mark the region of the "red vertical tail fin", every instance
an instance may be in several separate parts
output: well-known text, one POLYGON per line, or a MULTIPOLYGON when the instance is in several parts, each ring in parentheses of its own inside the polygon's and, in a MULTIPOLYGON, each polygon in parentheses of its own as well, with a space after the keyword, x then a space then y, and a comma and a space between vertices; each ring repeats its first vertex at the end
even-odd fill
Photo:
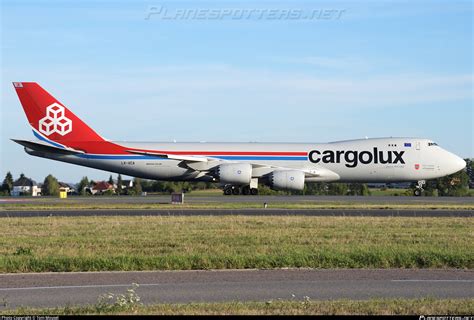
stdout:
POLYGON ((105 140, 66 107, 35 82, 14 82, 13 84, 29 122, 35 133, 40 138, 45 138, 66 145, 68 141, 83 142, 103 141, 105 140))

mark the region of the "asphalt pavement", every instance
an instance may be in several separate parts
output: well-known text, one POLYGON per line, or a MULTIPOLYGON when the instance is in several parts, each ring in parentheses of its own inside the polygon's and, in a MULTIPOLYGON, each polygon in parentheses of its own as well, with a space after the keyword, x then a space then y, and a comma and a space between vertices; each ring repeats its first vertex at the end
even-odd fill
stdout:
MULTIPOLYGON (((262 203, 305 203, 309 202, 318 203, 343 203, 396 204, 474 204, 474 197, 425 197, 403 196, 299 196, 295 195, 287 196, 245 196, 241 195, 237 196, 227 196, 219 195, 207 196, 195 195, 191 194, 185 194, 184 198, 186 203, 262 203)), ((0 208, 2 203, 23 203, 46 204, 59 202, 67 204, 68 202, 113 204, 122 203, 144 204, 157 203, 171 203, 171 195, 150 195, 148 196, 92 196, 88 197, 70 196, 66 199, 60 199, 56 197, 0 197, 0 208)))
POLYGON ((182 209, 178 207, 175 209, 97 209, 71 210, 67 209, 49 210, 0 210, 0 218, 11 217, 39 217, 62 216, 72 217, 85 216, 216 216, 235 215, 258 216, 341 216, 392 217, 474 217, 474 210, 418 210, 368 209, 361 210, 349 209, 265 209, 182 209))
POLYGON ((0 308, 15 308, 19 306, 46 307, 92 304, 97 302, 100 295, 108 293, 123 293, 135 283, 139 285, 136 292, 145 304, 156 303, 220 302, 229 301, 268 301, 277 299, 292 300, 301 300, 305 297, 315 300, 339 299, 402 298, 434 297, 439 298, 474 298, 474 270, 445 269, 441 270, 427 269, 344 269, 328 270, 300 269, 280 269, 278 270, 241 270, 118 272, 56 273, 0 274, 0 298, 4 302, 0 308))

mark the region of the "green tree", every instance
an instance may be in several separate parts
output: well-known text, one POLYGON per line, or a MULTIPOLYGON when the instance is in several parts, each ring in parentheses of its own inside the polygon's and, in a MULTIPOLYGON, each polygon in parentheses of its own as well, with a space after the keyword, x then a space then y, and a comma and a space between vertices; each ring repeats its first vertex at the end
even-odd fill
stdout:
POLYGON ((436 182, 436 188, 440 196, 465 196, 469 194, 469 177, 465 169, 451 175, 437 179, 436 182))
POLYGON ((283 191, 274 190, 272 189, 268 186, 263 184, 259 184, 258 191, 260 196, 261 195, 282 195, 286 193, 283 191))
POLYGON ((185 192, 189 192, 193 189, 193 185, 188 182, 179 182, 167 181, 169 182, 164 182, 163 187, 163 191, 168 193, 185 192))
POLYGON ((464 159, 466 162, 467 163, 466 172, 469 178, 469 185, 472 189, 472 187, 474 183, 474 159, 464 159))
POLYGON ((161 181, 155 181, 152 183, 151 190, 151 191, 156 192, 165 192, 165 182, 161 181))
POLYGON ((11 172, 7 172, 7 173, 4 179, 0 190, 6 194, 10 195, 12 190, 13 190, 13 178, 11 172))
POLYGON ((55 196, 59 195, 59 185, 58 181, 55 177, 50 174, 45 178, 45 179, 43 183, 42 190, 41 190, 43 195, 48 195, 55 196))
POLYGON ((87 195, 85 188, 89 186, 89 181, 87 176, 84 176, 79 183, 77 187, 78 189, 78 193, 81 195, 87 195))
POLYGON ((113 187, 114 183, 113 178, 111 174, 108 181, 109 185, 110 183, 113 187))
POLYGON ((119 175, 118 173, 117 182, 117 188, 116 192, 119 196, 122 192, 122 188, 123 180, 120 173, 119 175))
POLYGON ((141 183, 142 191, 147 192, 151 192, 152 190, 152 185, 153 185, 151 181, 149 180, 143 179, 145 180, 141 180, 140 185, 141 183))
POLYGON ((368 187, 367 184, 357 183, 353 183, 348 186, 349 189, 347 193, 349 195, 353 195, 366 196, 370 195, 370 192, 368 187))
POLYGON ((328 195, 346 195, 348 190, 348 188, 347 184, 343 183, 329 183, 328 186, 328 195))
POLYGON ((189 182, 185 181, 183 182, 179 182, 179 184, 180 188, 179 188, 178 192, 184 192, 186 193, 191 192, 191 191, 193 188, 191 184, 189 182))
POLYGON ((134 178, 133 194, 134 193, 136 195, 141 195, 142 191, 141 180, 140 178, 134 178))
POLYGON ((327 183, 321 182, 317 182, 319 183, 306 183, 305 186, 305 194, 308 195, 324 195, 328 194, 328 190, 329 188, 327 183))
POLYGON ((369 189, 367 184, 363 183, 365 184, 362 184, 361 189, 360 188, 361 194, 359 195, 366 196, 370 196, 371 194, 371 193, 370 189, 369 189))

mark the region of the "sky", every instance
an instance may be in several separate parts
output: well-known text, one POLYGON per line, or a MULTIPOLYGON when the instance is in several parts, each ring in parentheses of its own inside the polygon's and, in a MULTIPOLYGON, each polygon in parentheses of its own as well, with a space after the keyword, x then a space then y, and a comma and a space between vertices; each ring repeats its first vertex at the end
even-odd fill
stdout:
POLYGON ((398 136, 431 138, 446 149, 463 157, 474 157, 473 68, 473 3, 468 1, 264 1, 37 1, 1 0, 1 38, 0 179, 10 170, 16 179, 22 172, 40 182, 50 173, 65 182, 78 182, 83 175, 96 180, 108 178, 111 173, 29 156, 9 138, 34 139, 11 82, 16 81, 36 81, 104 137, 112 140, 139 141, 325 142, 357 138, 398 136))

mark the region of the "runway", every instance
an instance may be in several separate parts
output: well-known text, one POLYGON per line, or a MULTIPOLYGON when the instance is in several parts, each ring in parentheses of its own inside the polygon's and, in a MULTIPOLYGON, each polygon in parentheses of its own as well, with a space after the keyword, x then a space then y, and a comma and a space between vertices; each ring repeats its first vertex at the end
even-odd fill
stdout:
MULTIPOLYGON (((185 203, 263 203, 305 203, 309 202, 320 203, 357 203, 380 204, 392 203, 393 204, 474 204, 474 197, 422 197, 400 196, 299 196, 295 195, 287 196, 229 196, 215 195, 209 196, 195 195, 191 194, 185 194, 185 203)), ((122 203, 131 203, 135 204, 140 203, 144 204, 155 203, 170 203, 171 195, 150 195, 148 196, 93 196, 87 197, 71 196, 66 199, 60 199, 56 197, 20 197, 16 198, 8 197, 0 197, 0 204, 17 203, 32 203, 37 204, 66 203, 70 202, 77 203, 109 203, 113 204, 122 203)))
POLYGON ((366 209, 362 210, 350 209, 265 209, 178 209, 110 209, 58 210, 0 210, 0 218, 11 217, 39 217, 62 216, 66 217, 89 216, 215 216, 234 215, 257 216, 295 216, 299 215, 306 216, 357 216, 390 217, 473 217, 474 210, 405 210, 383 209, 366 209))
POLYGON ((139 284, 137 293, 145 304, 160 303, 212 302, 233 301, 266 301, 278 299, 290 300, 294 299, 301 300, 306 296, 314 300, 339 299, 343 298, 360 300, 378 297, 391 298, 401 297, 408 298, 424 297, 451 298, 474 298, 474 270, 394 269, 377 269, 371 270, 355 269, 322 270, 300 269, 286 270, 243 270, 120 272, 58 273, 0 274, 0 298, 7 303, 9 308, 15 308, 19 306, 48 307, 91 304, 96 303, 99 296, 106 293, 124 293, 134 283, 139 284))

